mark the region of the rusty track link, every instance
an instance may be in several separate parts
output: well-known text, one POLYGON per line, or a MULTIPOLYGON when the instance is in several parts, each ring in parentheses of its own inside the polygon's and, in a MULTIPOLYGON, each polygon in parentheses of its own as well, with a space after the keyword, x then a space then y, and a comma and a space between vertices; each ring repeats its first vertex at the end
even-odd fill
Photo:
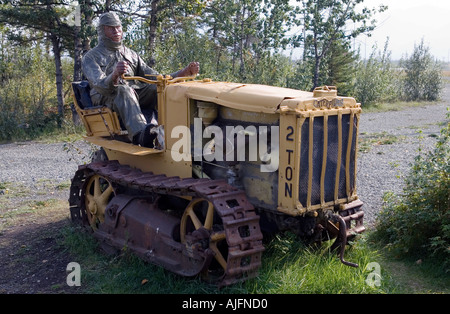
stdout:
POLYGON ((182 179, 178 177, 168 177, 164 175, 156 175, 150 172, 145 172, 120 164, 116 161, 108 161, 104 162, 97 162, 80 166, 72 181, 69 200, 72 219, 86 224, 87 218, 82 209, 83 196, 81 191, 86 180, 91 174, 97 174, 106 178, 115 185, 146 192, 181 197, 203 198, 213 204, 217 213, 222 220, 228 246, 227 265, 225 273, 216 283, 220 286, 228 285, 255 277, 261 264, 261 257, 264 250, 262 243, 262 235, 259 224, 259 218, 253 206, 248 200, 244 192, 230 185, 225 180, 196 179, 192 178, 182 179))

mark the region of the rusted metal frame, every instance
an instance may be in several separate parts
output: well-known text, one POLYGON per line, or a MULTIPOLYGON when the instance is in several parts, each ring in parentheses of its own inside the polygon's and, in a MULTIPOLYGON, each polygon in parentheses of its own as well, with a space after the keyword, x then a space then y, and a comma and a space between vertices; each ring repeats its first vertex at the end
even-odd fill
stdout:
MULTIPOLYGON (((86 177, 93 173, 107 177, 113 183, 149 192, 156 192, 162 194, 168 194, 185 198, 184 193, 188 193, 196 198, 204 198, 215 207, 224 224, 224 234, 229 234, 228 258, 224 276, 217 284, 221 285, 230 284, 256 276, 261 263, 261 255, 264 250, 262 243, 262 234, 259 228, 259 218, 250 202, 246 198, 245 193, 230 186, 225 181, 217 180, 199 179, 195 180, 189 179, 184 180, 177 177, 167 177, 163 175, 154 175, 142 172, 136 172, 128 166, 122 166, 116 161, 89 164, 79 168, 72 183, 70 201, 71 211, 75 219, 81 219, 81 190, 86 177), (248 228, 248 234, 242 235, 239 228, 248 228), (228 201, 238 205, 231 207, 226 205, 228 201)), ((145 254, 145 248, 134 248, 139 255, 182 275, 185 271, 173 269, 171 265, 164 265, 164 261, 157 260, 155 255, 151 258, 145 254)), ((208 265, 212 255, 205 251, 204 253, 200 252, 198 257, 202 256, 208 265)), ((172 246, 177 244, 172 240, 167 239, 172 246)), ((183 246, 179 243, 181 255, 183 246)))
POLYGON ((344 208, 339 211, 339 215, 343 218, 346 223, 347 227, 347 236, 349 236, 361 233, 365 231, 365 228, 363 224, 364 212, 361 208, 363 206, 363 202, 360 200, 356 200, 352 202, 342 206, 344 208), (352 221, 356 222, 352 228, 352 221))
MULTIPOLYGON (((246 198, 244 192, 240 190, 230 192, 226 191, 222 193, 211 195, 210 200, 214 202, 214 206, 220 215, 225 229, 226 239, 229 246, 226 271, 220 285, 225 285, 230 283, 235 279, 232 277, 242 277, 241 279, 254 277, 256 274, 255 269, 259 268, 261 264, 261 255, 264 250, 262 243, 262 234, 259 229, 259 217, 254 211, 253 207, 246 198), (247 227, 248 234, 242 235, 240 231, 241 227, 247 227), (235 206, 231 207, 227 204, 231 202, 235 203, 235 206), (245 259, 249 263, 246 265, 241 265, 245 259)), ((205 191, 205 184, 200 184, 200 190, 205 191)), ((228 185, 220 180, 221 184, 228 185)), ((214 190, 218 189, 215 186, 214 190)))
POLYGON ((340 256, 340 261, 344 264, 348 266, 355 267, 359 267, 359 265, 351 262, 345 261, 344 257, 345 247, 347 243, 347 230, 346 223, 343 218, 339 215, 335 215, 335 218, 339 224, 339 232, 338 236, 335 241, 331 247, 331 251, 338 247, 340 248, 339 254, 340 256))

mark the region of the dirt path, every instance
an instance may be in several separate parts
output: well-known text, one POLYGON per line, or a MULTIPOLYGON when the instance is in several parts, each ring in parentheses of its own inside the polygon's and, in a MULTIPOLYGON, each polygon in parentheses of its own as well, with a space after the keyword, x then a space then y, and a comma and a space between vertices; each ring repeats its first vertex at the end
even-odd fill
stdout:
MULTIPOLYGON (((63 143, 53 144, 27 142, 0 145, 0 154, 2 159, 9 158, 9 162, 0 161, 0 294, 33 294, 82 293, 84 287, 68 286, 66 282, 67 276, 70 272, 66 271, 67 265, 75 260, 64 247, 61 237, 61 230, 70 225, 68 202, 70 178, 77 168, 77 163, 83 163, 82 158, 76 158, 66 151, 63 143), (59 161, 64 166, 60 168, 54 165, 59 161)), ((87 156, 89 147, 83 143, 79 143, 87 156)))
POLYGON ((74 260, 61 244, 61 229, 66 227, 69 223, 66 202, 61 200, 51 200, 33 205, 25 205, 17 216, 13 218, 13 224, 0 232, 0 293, 34 294, 39 293, 80 293, 83 288, 71 287, 66 284, 67 272, 67 265, 74 260))

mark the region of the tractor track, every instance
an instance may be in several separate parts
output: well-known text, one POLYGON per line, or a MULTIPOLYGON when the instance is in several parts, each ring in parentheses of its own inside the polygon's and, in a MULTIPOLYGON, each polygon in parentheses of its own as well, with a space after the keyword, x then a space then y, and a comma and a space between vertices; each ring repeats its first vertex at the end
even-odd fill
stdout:
MULTIPOLYGON (((105 178, 114 186, 120 186, 129 190, 139 191, 140 195, 146 192, 151 194, 177 196, 182 198, 187 197, 205 200, 211 203, 223 222, 223 231, 228 247, 226 254, 226 270, 221 278, 217 282, 218 286, 228 285, 255 277, 261 264, 261 256, 264 249, 262 242, 263 237, 259 225, 259 217, 255 212, 253 205, 248 201, 244 191, 234 188, 224 180, 196 179, 182 179, 178 177, 169 177, 146 172, 120 164, 116 161, 94 162, 87 165, 80 166, 73 179, 69 202, 73 220, 83 222, 83 185, 87 178, 95 174, 105 178)), ((180 265, 172 271, 182 274, 189 272, 180 265)), ((178 211, 184 212, 183 207, 178 211)), ((149 253, 154 249, 148 249, 149 253)))

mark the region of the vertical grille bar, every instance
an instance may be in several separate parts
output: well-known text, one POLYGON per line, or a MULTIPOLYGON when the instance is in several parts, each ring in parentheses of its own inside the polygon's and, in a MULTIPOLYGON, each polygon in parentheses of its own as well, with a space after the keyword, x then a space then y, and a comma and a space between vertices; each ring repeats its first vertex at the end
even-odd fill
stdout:
POLYGON ((343 204, 354 200, 356 195, 356 157, 359 115, 358 110, 342 110, 330 111, 323 110, 302 116, 297 124, 298 130, 298 143, 295 160, 298 176, 298 204, 304 212, 317 209, 330 207, 334 205, 343 204))
POLYGON ((308 181, 307 202, 307 208, 310 208, 311 206, 312 183, 313 177, 313 146, 314 142, 313 138, 314 132, 313 133, 314 123, 314 116, 312 116, 311 118, 310 116, 309 127, 309 141, 308 162, 309 166, 308 173, 308 181))
POLYGON ((323 119, 324 119, 323 124, 323 148, 322 165, 322 169, 320 181, 320 200, 322 207, 325 203, 325 178, 327 161, 328 137, 328 113, 325 113, 323 119))
POLYGON ((335 201, 339 199, 339 187, 340 171, 342 159, 342 114, 340 111, 338 114, 338 153, 337 162, 336 173, 335 184, 334 199, 335 201))
POLYGON ((350 116, 349 131, 348 138, 348 142, 346 156, 346 189, 347 197, 350 198, 351 194, 351 190, 350 185, 351 181, 350 180, 350 158, 351 150, 353 142, 353 133, 354 113, 352 112, 350 116))
POLYGON ((356 190, 357 174, 357 162, 356 162, 358 151, 359 135, 359 131, 358 133, 359 127, 360 117, 359 113, 356 113, 356 123, 355 142, 355 156, 353 180, 353 185, 354 187, 353 194, 356 194, 356 190))

